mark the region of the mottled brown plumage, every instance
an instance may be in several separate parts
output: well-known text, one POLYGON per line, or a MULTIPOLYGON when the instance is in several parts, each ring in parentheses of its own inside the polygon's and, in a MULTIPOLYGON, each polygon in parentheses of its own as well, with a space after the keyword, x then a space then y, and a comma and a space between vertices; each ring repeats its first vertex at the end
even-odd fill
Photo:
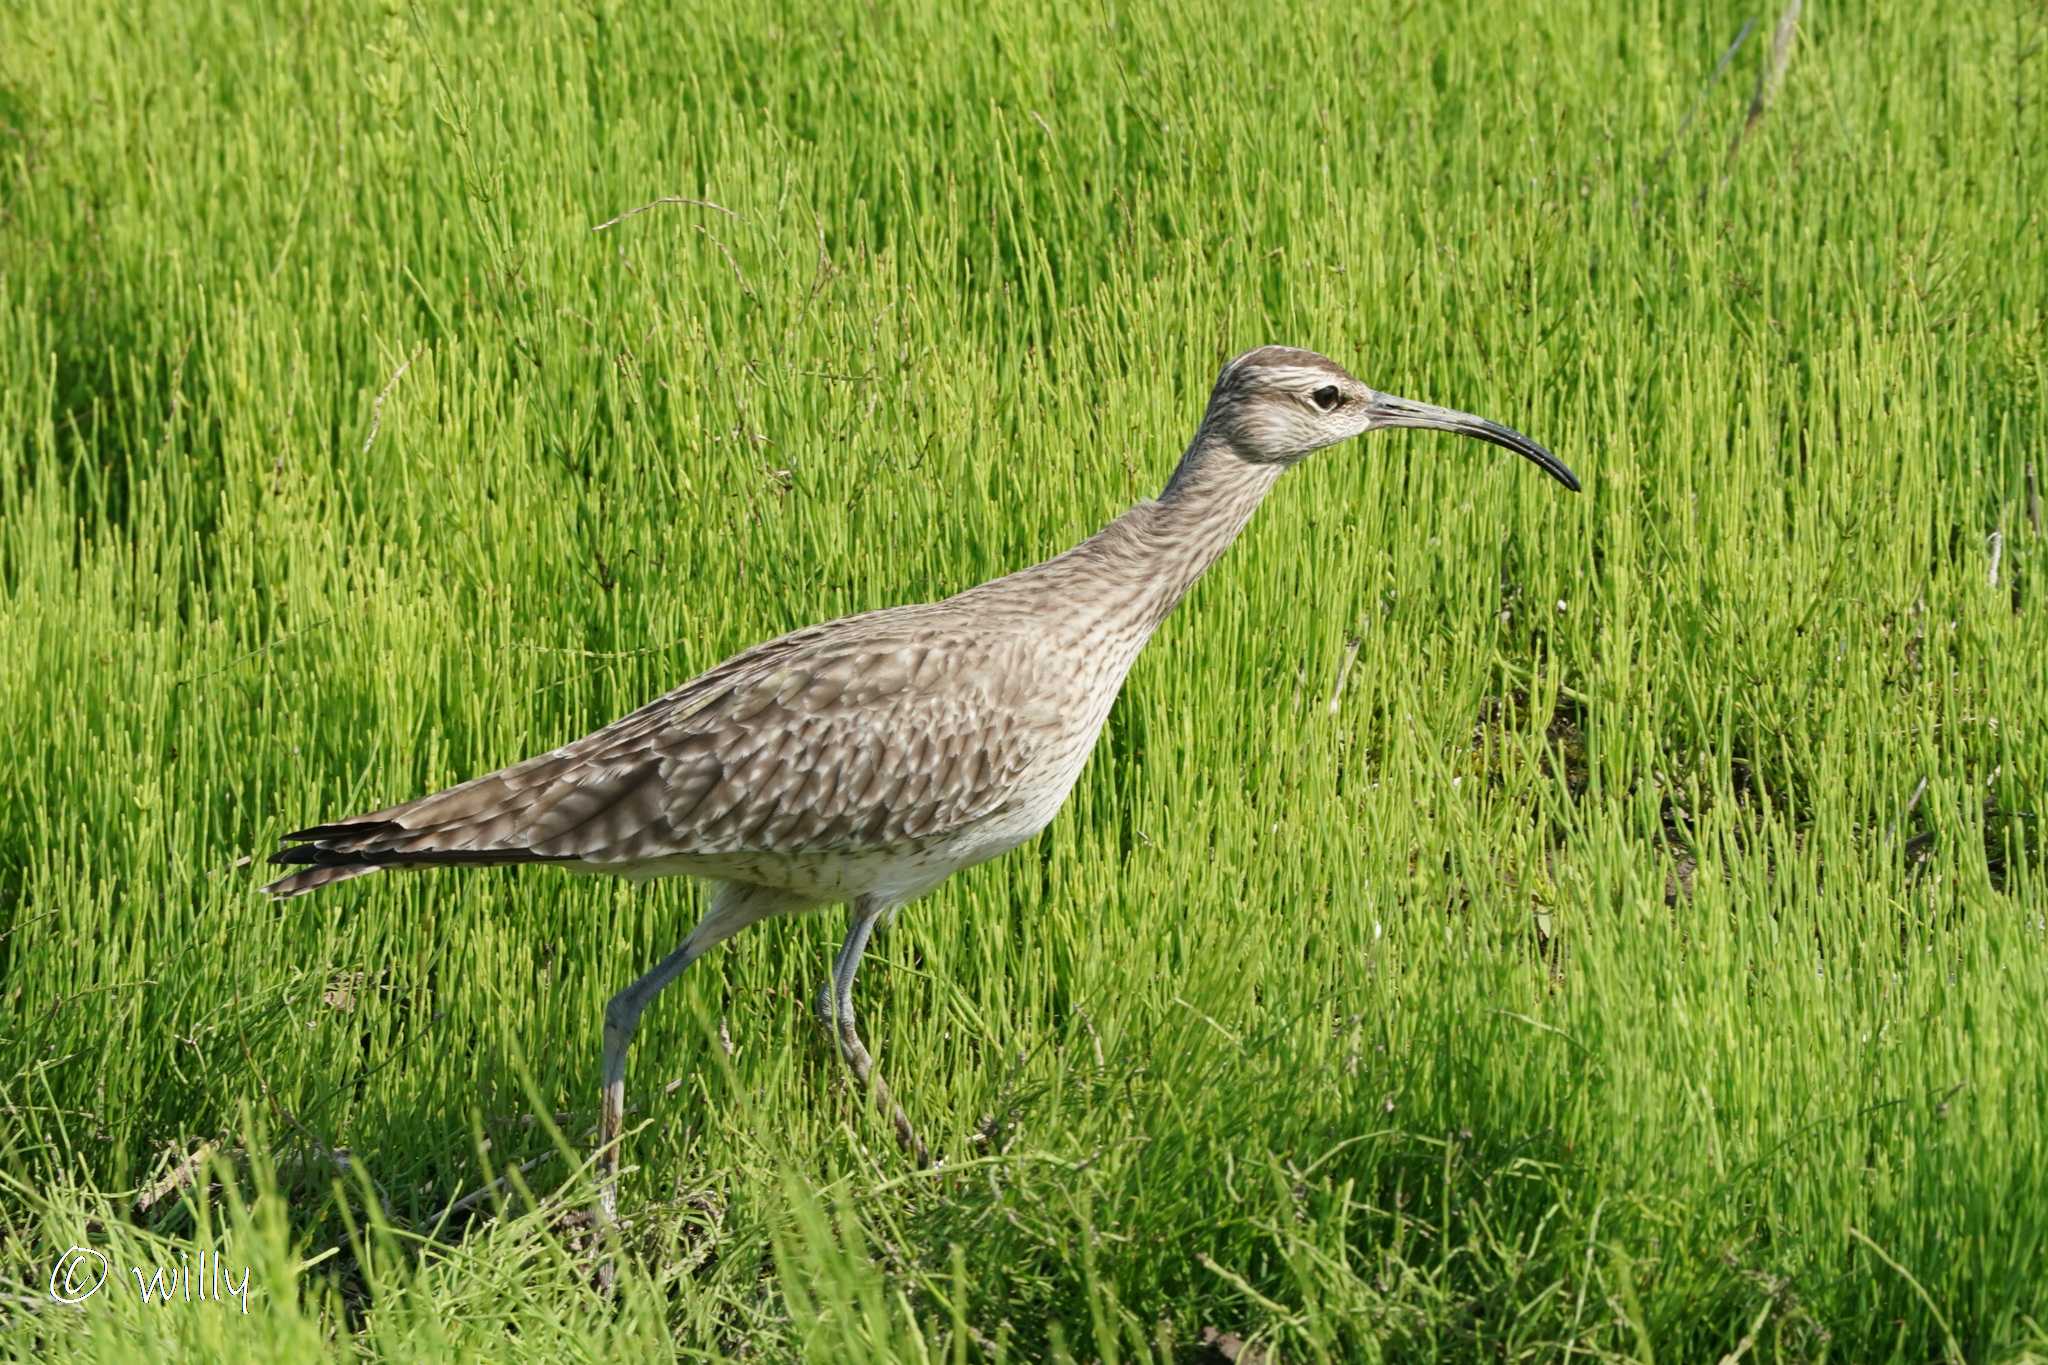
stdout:
POLYGON ((549 862, 579 871, 642 877, 686 873, 719 883, 708 913, 687 941, 608 1005, 601 1138, 605 1146, 605 1209, 612 1208, 626 1045, 647 1001, 704 950, 759 919, 840 900, 852 905, 852 924, 818 1008, 849 1065, 921 1160, 925 1150, 882 1084, 855 1029, 850 986, 874 922, 962 868, 995 856, 1040 832, 1070 792, 1138 652, 1195 581, 1231 543, 1281 472, 1313 450, 1379 426, 1425 426, 1460 431, 1525 454, 1575 490, 1571 473, 1527 437, 1467 415, 1376 394, 1319 354, 1270 346, 1238 357, 1222 370, 1197 434, 1164 490, 1063 555, 941 601, 871 612, 798 631, 747 650, 611 725, 552 751, 427 797, 293 833, 273 862, 306 866, 267 888, 282 897, 386 867, 549 862))

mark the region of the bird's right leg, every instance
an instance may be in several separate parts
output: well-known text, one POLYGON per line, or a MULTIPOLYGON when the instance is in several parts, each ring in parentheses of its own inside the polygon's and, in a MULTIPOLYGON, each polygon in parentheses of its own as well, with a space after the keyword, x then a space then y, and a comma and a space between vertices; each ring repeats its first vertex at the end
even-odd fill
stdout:
POLYGON ((601 1163, 600 1213, 606 1223, 615 1219, 627 1050, 640 1016, 652 999, 702 953, 762 918, 802 908, 809 903, 782 892, 726 882, 716 890, 710 907, 686 942, 610 1000, 605 1010, 602 1087, 599 1133, 601 1163))

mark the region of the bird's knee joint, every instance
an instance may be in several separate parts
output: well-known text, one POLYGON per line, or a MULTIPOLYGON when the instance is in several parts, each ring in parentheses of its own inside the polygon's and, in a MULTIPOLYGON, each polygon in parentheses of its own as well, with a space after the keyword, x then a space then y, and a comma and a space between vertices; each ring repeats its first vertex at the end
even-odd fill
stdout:
POLYGON ((630 1039, 635 1029, 640 1010, 630 1007, 630 1003, 616 997, 607 1003, 604 1013, 604 1022, 607 1033, 616 1035, 623 1039, 630 1039))

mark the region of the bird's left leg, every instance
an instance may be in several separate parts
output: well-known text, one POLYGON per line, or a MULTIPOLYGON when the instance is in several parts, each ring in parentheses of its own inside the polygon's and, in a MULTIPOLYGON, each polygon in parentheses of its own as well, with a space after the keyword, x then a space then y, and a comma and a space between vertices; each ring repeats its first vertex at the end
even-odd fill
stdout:
POLYGON ((831 979, 817 1001, 820 1020, 834 1029, 841 1054, 860 1088, 872 1095, 876 1109, 892 1122, 900 1145, 921 1166, 931 1165, 929 1152, 885 1084, 857 1031, 852 991, 858 964, 876 924, 891 907, 887 901, 862 896, 852 903, 849 930, 835 961, 831 979))

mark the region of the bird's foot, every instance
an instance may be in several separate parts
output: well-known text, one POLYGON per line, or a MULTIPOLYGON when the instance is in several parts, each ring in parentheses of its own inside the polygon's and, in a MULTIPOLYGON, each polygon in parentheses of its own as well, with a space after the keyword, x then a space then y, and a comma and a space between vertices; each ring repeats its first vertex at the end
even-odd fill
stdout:
MULTIPOLYGON (((886 1107, 894 1126, 899 1144, 920 1169, 929 1169, 935 1164, 926 1145, 918 1135, 902 1109, 891 1099, 886 1101, 886 1107)), ((878 1097, 878 1102, 883 1101, 886 1091, 878 1097)))

